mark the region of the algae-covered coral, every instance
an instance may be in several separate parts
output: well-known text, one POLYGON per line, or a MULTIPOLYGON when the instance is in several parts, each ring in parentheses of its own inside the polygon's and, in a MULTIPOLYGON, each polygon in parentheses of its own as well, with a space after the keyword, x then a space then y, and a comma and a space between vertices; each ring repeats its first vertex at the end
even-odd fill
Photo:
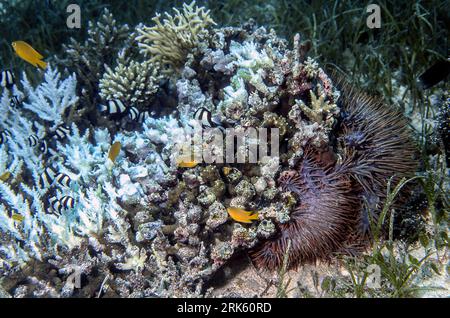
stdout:
MULTIPOLYGON (((339 257, 362 254, 380 237, 392 237, 394 217, 397 231, 424 225, 421 213, 408 202, 423 194, 437 211, 445 211, 445 200, 419 189, 417 182, 401 190, 398 201, 390 197, 391 187, 422 173, 419 166, 429 161, 420 158, 413 131, 401 109, 361 93, 335 73, 326 71, 311 52, 307 39, 296 33, 292 40, 284 40, 274 31, 250 22, 236 27, 218 26, 207 9, 193 2, 160 20, 160 14, 136 26, 120 25, 109 11, 103 11, 99 21, 89 23, 87 40, 79 42, 73 38, 56 60, 60 71, 51 62, 41 82, 35 85, 23 74, 13 87, 2 90, 0 121, 1 138, 0 151, 0 237, 1 287, 12 297, 195 297, 214 295, 214 278, 237 257, 247 253, 261 272, 297 267, 320 261, 334 261, 339 257), (179 161, 180 156, 207 149, 218 160, 225 146, 234 150, 222 160, 179 161), (262 137, 251 133, 257 131, 270 136, 270 150, 251 152, 262 137), (218 146, 217 137, 233 129, 236 134, 244 133, 246 142, 234 142, 234 136, 218 146), (382 226, 386 217, 393 221, 387 226, 382 226), (374 229, 373 222, 380 224, 380 233, 374 229), (203 130, 200 135, 196 132, 199 121, 203 130), (15 96, 19 104, 10 103, 15 96)), ((444 235, 443 222, 435 218, 435 231, 444 235)), ((442 158, 434 158, 432 164, 443 164, 442 158)), ((443 117, 437 133, 442 137, 443 117)))

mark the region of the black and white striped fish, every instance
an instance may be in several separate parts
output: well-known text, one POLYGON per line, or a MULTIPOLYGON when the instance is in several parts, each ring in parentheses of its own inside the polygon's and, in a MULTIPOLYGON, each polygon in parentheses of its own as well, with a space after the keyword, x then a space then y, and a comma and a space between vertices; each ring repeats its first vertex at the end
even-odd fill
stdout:
POLYGON ((28 137, 28 143, 30 147, 35 147, 37 146, 39 142, 39 138, 35 135, 33 134, 28 137))
POLYGON ((99 105, 99 109, 101 113, 106 113, 112 115, 120 114, 124 113, 127 109, 126 107, 121 100, 115 99, 117 100, 109 100, 107 103, 107 105, 99 105))
POLYGON ((217 118, 213 118, 211 112, 207 109, 203 107, 198 109, 197 109, 195 113, 193 118, 200 124, 202 128, 214 128, 216 127, 222 130, 224 129, 217 118))
POLYGON ((56 182, 62 186, 66 187, 70 187, 71 182, 71 178, 67 175, 63 173, 58 173, 55 178, 56 182))
POLYGON ((128 117, 132 120, 136 120, 138 117, 140 113, 138 109, 135 107, 131 107, 129 111, 128 117))
POLYGON ((64 125, 60 125, 56 128, 55 133, 55 135, 58 140, 62 140, 65 139, 70 132, 70 128, 64 125))
POLYGON ((14 76, 12 72, 8 70, 5 70, 0 73, 0 85, 9 89, 10 88, 15 84, 15 80, 14 76))
POLYGON ((13 95, 10 100, 10 107, 13 108, 17 108, 21 105, 21 101, 17 96, 13 95))
POLYGON ((66 209, 72 209, 74 206, 74 200, 73 198, 69 196, 65 196, 60 199, 56 198, 58 197, 52 196, 49 200, 50 205, 53 210, 59 214, 61 214, 62 211, 66 209))
POLYGON ((53 182, 55 174, 55 172, 49 167, 48 167, 41 173, 40 178, 40 184, 46 188, 50 187, 50 186, 53 182))
POLYGON ((11 138, 10 132, 7 130, 4 130, 0 131, 0 145, 4 143, 10 136, 11 138))
POLYGON ((75 203, 73 198, 70 196, 64 196, 59 200, 64 208, 66 209, 70 209, 74 208, 75 203))
POLYGON ((57 197, 52 197, 49 199, 49 203, 54 212, 58 212, 56 213, 61 214, 63 207, 60 201, 57 197))
POLYGON ((147 111, 143 112, 141 112, 135 107, 131 107, 129 111, 128 117, 132 120, 135 121, 139 121, 137 122, 141 123, 145 122, 146 119, 150 118, 151 114, 147 111))
POLYGON ((30 147, 38 147, 39 151, 43 154, 46 154, 48 150, 48 145, 46 140, 44 139, 40 140, 35 134, 33 134, 28 137, 28 143, 30 147))
POLYGON ((49 199, 49 203, 52 209, 59 214, 61 214, 62 208, 61 204, 57 197, 52 197, 49 199))
POLYGON ((39 146, 39 150, 42 154, 46 154, 48 151, 48 145, 46 141, 47 140, 41 140, 39 146))

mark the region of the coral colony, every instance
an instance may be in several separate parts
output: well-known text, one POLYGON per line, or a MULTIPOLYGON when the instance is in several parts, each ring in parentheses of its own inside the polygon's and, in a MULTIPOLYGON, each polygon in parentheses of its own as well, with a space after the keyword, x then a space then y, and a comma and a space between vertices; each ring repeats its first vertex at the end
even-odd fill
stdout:
POLYGON ((0 271, 3 288, 14 297, 196 297, 209 295, 208 281, 223 265, 239 252, 247 252, 260 270, 277 270, 282 266, 284 255, 288 253, 288 267, 329 259, 338 254, 363 250, 369 241, 368 215, 376 219, 384 202, 387 182, 395 174, 394 181, 413 176, 416 170, 415 151, 406 120, 399 111, 352 89, 346 84, 324 71, 312 57, 306 57, 307 49, 297 34, 292 44, 280 38, 273 31, 247 24, 242 27, 217 27, 207 11, 192 3, 162 16, 158 14, 149 25, 139 24, 135 30, 119 25, 107 10, 98 22, 89 24, 88 38, 83 44, 71 39, 63 55, 50 62, 40 83, 35 85, 17 71, 3 74, 0 119, 0 271))

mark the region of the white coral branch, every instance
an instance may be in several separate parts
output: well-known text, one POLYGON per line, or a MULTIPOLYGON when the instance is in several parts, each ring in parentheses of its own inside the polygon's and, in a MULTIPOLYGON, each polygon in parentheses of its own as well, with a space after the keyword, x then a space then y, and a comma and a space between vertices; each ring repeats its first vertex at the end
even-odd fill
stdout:
POLYGON ((62 115, 67 108, 74 105, 78 100, 76 93, 76 76, 74 74, 63 80, 61 80, 61 76, 55 67, 55 70, 49 66, 44 77, 44 82, 35 88, 31 85, 24 72, 22 83, 25 94, 29 101, 24 103, 23 107, 35 113, 42 119, 46 121, 53 122, 52 130, 56 129, 57 126, 63 122, 62 115))

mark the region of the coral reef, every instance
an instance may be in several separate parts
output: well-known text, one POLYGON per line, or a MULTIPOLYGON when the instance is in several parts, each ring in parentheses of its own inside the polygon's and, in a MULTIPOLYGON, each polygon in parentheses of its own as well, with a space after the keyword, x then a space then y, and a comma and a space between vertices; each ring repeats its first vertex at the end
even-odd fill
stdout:
POLYGON ((19 86, 3 90, 0 102, 0 243, 0 272, 4 292, 15 297, 197 297, 210 295, 210 279, 239 253, 248 251, 259 269, 278 270, 287 258, 286 269, 321 260, 331 260, 337 254, 362 250, 370 240, 368 220, 378 216, 385 200, 387 184, 414 175, 417 165, 414 143, 402 112, 352 89, 350 85, 328 75, 308 53, 308 45, 296 34, 292 46, 273 31, 247 23, 240 27, 217 27, 206 9, 192 3, 162 20, 158 13, 152 26, 138 25, 133 33, 127 25, 119 26, 107 10, 97 24, 90 23, 87 40, 81 44, 72 39, 58 62, 62 67, 60 72, 50 64, 41 83, 34 87, 24 73, 19 86), (219 147, 216 139, 232 129, 245 135, 245 143, 226 138, 219 147), (269 149, 259 149, 255 162, 248 162, 254 147, 264 137, 271 141, 269 149), (193 118, 200 108, 205 112, 208 128, 198 133, 198 121, 193 118), (241 222, 229 212, 231 207, 252 215, 248 222, 241 222), (123 106, 120 112, 99 113, 99 104, 123 106), (204 157, 197 161, 195 155, 209 149, 215 161, 204 157), (121 151, 112 158, 108 155, 112 144, 121 151), (12 96, 20 98, 21 106, 11 107, 12 96), (178 160, 187 154, 196 160, 186 162, 178 160), (252 135, 251 131, 266 131, 266 136, 252 135), (230 145, 234 151, 221 160, 230 145))

